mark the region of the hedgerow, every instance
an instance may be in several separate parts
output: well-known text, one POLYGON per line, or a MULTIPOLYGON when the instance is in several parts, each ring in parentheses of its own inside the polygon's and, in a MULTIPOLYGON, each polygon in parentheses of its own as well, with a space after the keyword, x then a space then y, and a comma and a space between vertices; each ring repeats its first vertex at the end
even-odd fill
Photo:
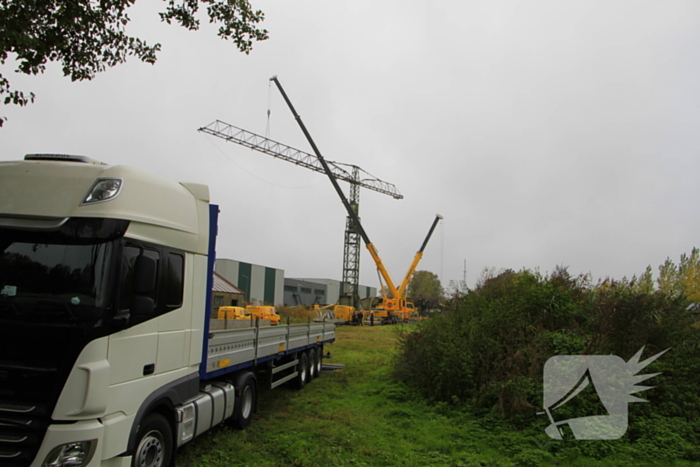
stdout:
MULTIPOLYGON (((634 421, 619 443, 604 443, 615 451, 632 444, 651 458, 700 459, 700 401, 700 327, 686 294, 640 286, 637 280, 608 280, 593 284, 588 276, 573 277, 562 267, 547 276, 528 270, 506 270, 495 276, 485 278, 472 290, 456 294, 445 306, 446 311, 399 333, 399 345, 393 368, 394 376, 414 391, 435 402, 459 405, 478 415, 505 419, 519 429, 543 425, 543 375, 543 368, 549 358, 556 355, 616 355, 627 361, 643 348, 642 360, 667 349, 671 349, 641 372, 645 374, 662 373, 643 384, 654 388, 634 395, 648 400, 650 404, 630 404, 630 417, 634 421)), ((594 402, 582 398, 576 408, 584 413, 594 402)), ((588 448, 596 451, 604 445, 599 443, 588 448)))

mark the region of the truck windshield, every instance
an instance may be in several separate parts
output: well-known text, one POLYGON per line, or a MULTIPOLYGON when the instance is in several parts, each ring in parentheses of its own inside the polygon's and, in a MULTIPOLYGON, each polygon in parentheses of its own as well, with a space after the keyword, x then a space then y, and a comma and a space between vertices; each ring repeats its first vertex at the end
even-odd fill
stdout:
POLYGON ((109 297, 108 281, 113 247, 113 239, 122 236, 129 222, 99 219, 71 219, 59 229, 49 232, 26 231, 13 229, 0 229, 0 319, 35 319, 53 321, 95 320, 101 317, 107 305, 109 297))

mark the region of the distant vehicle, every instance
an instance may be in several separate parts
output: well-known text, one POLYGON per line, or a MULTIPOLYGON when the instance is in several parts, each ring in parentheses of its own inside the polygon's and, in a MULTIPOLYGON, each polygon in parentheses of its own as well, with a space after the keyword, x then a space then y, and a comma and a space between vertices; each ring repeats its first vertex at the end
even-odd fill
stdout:
POLYGON ((26 156, 24 161, 0 162, 0 465, 10 467, 78 466, 165 467, 172 464, 175 449, 224 421, 240 429, 248 426, 256 409, 258 389, 264 385, 273 388, 290 381, 299 389, 320 373, 324 345, 335 341, 334 324, 316 323, 217 330, 211 329, 212 293, 219 207, 209 203, 209 189, 206 185, 172 181, 125 166, 109 166, 84 157, 43 155, 26 156))
POLYGON ((315 305, 313 307, 317 314, 316 322, 325 321, 331 321, 337 324, 350 324, 355 322, 357 315, 356 309, 354 307, 335 303, 322 307, 315 305))
POLYGON ((266 320, 270 320, 270 325, 278 325, 281 319, 280 315, 276 311, 275 307, 271 306, 258 306, 248 305, 246 308, 246 312, 252 317, 266 320))
POLYGON ((396 324, 400 322, 404 322, 417 318, 417 312, 413 303, 404 298, 389 298, 386 296, 378 297, 372 301, 372 308, 367 312, 375 316, 375 320, 379 320, 378 323, 385 324, 396 324))
POLYGON ((356 312, 355 308, 351 306, 343 305, 335 305, 333 308, 333 312, 336 319, 340 319, 345 321, 346 323, 350 323, 354 321, 356 312))
POLYGON ((224 319, 231 320, 235 319, 240 320, 250 320, 252 316, 248 314, 245 308, 232 306, 220 306, 218 312, 217 319, 224 319))

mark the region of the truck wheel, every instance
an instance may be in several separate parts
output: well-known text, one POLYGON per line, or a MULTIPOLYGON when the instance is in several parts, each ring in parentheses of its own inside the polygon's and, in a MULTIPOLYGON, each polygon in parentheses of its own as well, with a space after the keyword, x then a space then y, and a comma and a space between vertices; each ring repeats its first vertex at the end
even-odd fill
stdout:
POLYGON ((255 376, 252 373, 248 372, 239 376, 234 384, 236 396, 233 415, 231 423, 235 428, 242 430, 250 424, 255 411, 257 396, 255 376))
POLYGON ((307 353, 308 362, 309 368, 309 382, 313 380, 317 375, 316 374, 316 357, 315 350, 313 349, 309 349, 307 353))
POLYGON ((321 346, 320 346, 315 349, 316 355, 316 364, 317 368, 316 373, 316 377, 321 377, 322 367, 323 350, 321 346))
POLYGON ((132 467, 168 467, 173 454, 173 443, 171 426, 163 416, 157 413, 151 413, 144 421, 138 431, 137 438, 137 447, 132 460, 132 467))
POLYGON ((297 370, 298 374, 294 381, 295 381, 295 386, 297 389, 301 389, 305 386, 308 381, 308 362, 306 352, 302 352, 297 354, 298 360, 297 370))

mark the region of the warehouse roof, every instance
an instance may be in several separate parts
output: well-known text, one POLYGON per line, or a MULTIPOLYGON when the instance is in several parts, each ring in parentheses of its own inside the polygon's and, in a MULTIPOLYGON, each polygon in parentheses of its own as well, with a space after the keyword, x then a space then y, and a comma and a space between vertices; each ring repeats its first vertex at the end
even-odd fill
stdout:
POLYGON ((213 287, 212 291, 215 292, 227 293, 240 294, 244 295, 245 293, 223 277, 215 272, 214 271, 214 276, 213 287))

